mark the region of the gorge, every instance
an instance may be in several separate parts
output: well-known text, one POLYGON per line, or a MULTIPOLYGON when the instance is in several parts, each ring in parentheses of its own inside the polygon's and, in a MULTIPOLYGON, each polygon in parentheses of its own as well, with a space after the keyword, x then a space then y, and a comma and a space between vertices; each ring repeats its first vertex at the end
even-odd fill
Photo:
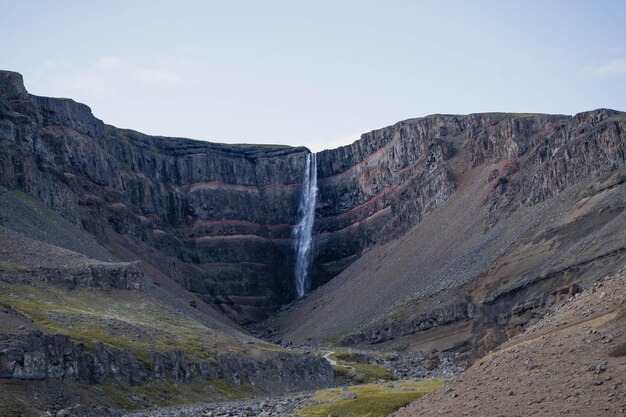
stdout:
POLYGON ((433 115, 404 121, 366 133, 353 144, 312 154, 307 148, 276 145, 229 145, 189 139, 152 136, 108 125, 95 117, 88 106, 70 100, 29 95, 18 73, 0 70, 0 233, 5 247, 0 251, 0 312, 7 326, 0 333, 0 381, 69 381, 106 387, 115 396, 122 387, 154 383, 191 384, 213 380, 209 393, 228 398, 230 387, 271 394, 345 384, 346 370, 334 368, 316 350, 324 346, 406 352, 440 353, 475 360, 534 325, 551 309, 624 267, 626 244, 626 113, 603 108, 573 115, 488 113, 464 115, 433 115), (302 345, 302 351, 282 350, 302 345))

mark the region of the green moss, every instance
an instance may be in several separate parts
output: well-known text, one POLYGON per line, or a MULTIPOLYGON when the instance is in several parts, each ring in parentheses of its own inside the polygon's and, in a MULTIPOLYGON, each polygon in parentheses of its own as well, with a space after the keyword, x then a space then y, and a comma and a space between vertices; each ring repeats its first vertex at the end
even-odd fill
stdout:
POLYGON ((165 407, 197 402, 214 401, 224 401, 243 400, 249 398, 254 393, 254 389, 248 386, 234 386, 223 380, 196 381, 189 383, 175 383, 167 381, 150 381, 137 386, 126 385, 115 380, 108 380, 97 388, 110 404, 120 409, 131 410, 146 407, 165 407))
MULTIPOLYGON (((141 361, 149 362, 150 351, 167 352, 173 350, 183 351, 190 360, 215 363, 218 352, 234 352, 243 350, 240 340, 219 332, 154 302, 139 293, 120 291, 105 292, 83 289, 70 291, 55 287, 16 284, 12 285, 0 282, 0 301, 25 315, 36 324, 52 332, 63 334, 82 344, 90 351, 97 342, 119 349, 128 349, 141 361)), ((248 349, 257 349, 266 350, 261 347, 250 345, 248 349)))
POLYGON ((337 359, 345 362, 360 363, 369 363, 369 358, 368 356, 361 353, 341 352, 339 352, 334 355, 337 359))
POLYGON ((120 409, 128 410, 133 409, 139 407, 135 402, 131 400, 126 389, 122 389, 119 384, 115 383, 108 382, 108 383, 103 384, 98 387, 103 394, 107 401, 109 403, 114 407, 120 409))
POLYGON ((208 387, 218 396, 220 400, 227 401, 231 401, 244 399, 250 397, 252 394, 257 392, 253 387, 247 386, 235 386, 229 383, 224 380, 217 379, 215 380, 211 380, 207 382, 208 387))
POLYGON ((78 309, 66 306, 55 305, 49 302, 15 302, 10 299, 4 299, 4 302, 23 314, 37 325, 53 332, 64 334, 70 337, 76 342, 85 344, 88 350, 92 349, 95 343, 99 342, 120 349, 129 349, 140 360, 149 360, 147 347, 143 347, 124 338, 115 336, 101 327, 92 325, 92 323, 83 323, 85 320, 81 317, 85 312, 78 309), (71 327, 60 324, 53 319, 61 315, 64 316, 74 316, 76 319, 71 327))
POLYGON ((337 388, 320 391, 316 394, 313 401, 317 403, 297 411, 300 417, 326 417, 330 415, 336 417, 384 417, 429 392, 436 390, 443 383, 439 379, 427 379, 419 381, 404 381, 395 383, 377 384, 372 384, 350 387, 347 391, 337 388), (349 392, 354 394, 356 398, 350 399, 345 398, 349 392))
POLYGON ((148 382, 138 386, 131 386, 114 381, 109 381, 101 386, 101 390, 108 401, 117 408, 128 410, 135 409, 146 405, 162 407, 184 404, 194 397, 199 395, 195 395, 189 386, 180 385, 166 381, 156 381, 148 382))
POLYGON ((337 366, 333 366, 336 375, 347 383, 363 383, 374 382, 380 380, 386 381, 395 379, 393 375, 386 369, 378 365, 367 363, 362 363, 364 355, 363 357, 359 357, 360 362, 352 362, 344 359, 348 357, 352 354, 345 352, 340 352, 329 356, 330 359, 337 361, 337 366))
MULTIPOLYGON (((266 350, 271 351, 278 351, 283 352, 286 350, 285 349, 278 345, 269 343, 260 343, 259 346, 260 347, 266 350)), ((291 351, 290 353, 295 355, 299 355, 300 354, 296 351, 291 351)))
POLYGON ((341 341, 345 335, 341 334, 342 335, 335 335, 328 337, 326 337, 319 340, 325 345, 330 346, 339 346, 341 341))
POLYGON ((367 364, 355 363, 351 365, 360 375, 363 375, 366 380, 391 380, 395 377, 386 369, 380 366, 373 364, 367 364))
POLYGON ((332 368, 335 374, 335 376, 343 382, 348 383, 350 383, 353 378, 352 377, 352 373, 350 369, 343 366, 339 366, 335 365, 336 366, 332 366, 332 368))
POLYGON ((334 417, 383 417, 419 398, 423 394, 419 393, 397 393, 395 394, 381 394, 358 398, 350 400, 341 400, 329 406, 314 406, 301 411, 299 415, 303 417, 326 417, 330 415, 334 417))
POLYGON ((185 352, 198 358, 207 360, 210 362, 216 363, 216 354, 214 350, 210 349, 197 338, 186 334, 181 334, 176 337, 169 339, 162 339, 161 344, 171 350, 178 350, 185 352))

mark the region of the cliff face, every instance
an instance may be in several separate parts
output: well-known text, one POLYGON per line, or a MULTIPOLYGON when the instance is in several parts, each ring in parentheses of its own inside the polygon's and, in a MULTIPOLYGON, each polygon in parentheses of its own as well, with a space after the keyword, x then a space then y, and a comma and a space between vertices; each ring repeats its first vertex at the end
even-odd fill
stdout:
POLYGON ((0 378, 32 381, 41 380, 76 381, 85 384, 101 384, 109 378, 131 385, 137 385, 152 379, 187 383, 193 380, 208 380, 222 378, 235 386, 252 385, 266 391, 277 393, 311 389, 334 385, 335 378, 331 367, 325 359, 317 356, 302 356, 281 352, 275 352, 259 358, 251 358, 243 355, 225 354, 219 357, 217 363, 192 361, 183 352, 174 350, 165 353, 151 352, 149 360, 140 360, 129 350, 105 348, 101 343, 95 345, 92 353, 86 352, 84 346, 75 344, 68 336, 57 334, 44 334, 40 332, 32 332, 21 335, 0 338, 0 378))
MULTIPOLYGON (((302 340, 310 338, 347 344, 382 343, 425 350, 469 347, 485 352, 538 319, 550 306, 570 298, 577 290, 624 266, 626 218, 624 200, 626 193, 626 114, 602 109, 571 116, 484 114, 464 116, 435 116, 402 122, 364 136, 361 142, 328 153, 335 153, 334 161, 353 158, 360 167, 352 172, 338 161, 334 172, 327 160, 324 175, 339 171, 355 178, 348 187, 357 201, 370 200, 350 211, 356 215, 346 234, 357 240, 355 229, 359 227, 379 242, 325 286, 261 326, 280 339, 302 340), (389 168, 399 146, 410 147, 416 162, 407 159, 399 167, 389 168), (411 171, 417 174, 413 182, 400 183, 398 173, 411 171), (382 184, 380 195, 366 188, 372 184, 382 184), (378 227, 365 228, 361 225, 379 221, 378 227), (429 182, 432 178, 445 177, 445 182, 429 182), (377 137, 376 147, 369 143, 377 137), (432 148, 441 150, 430 155, 432 148)), ((321 201, 333 191, 322 189, 321 201)), ((317 214, 327 213, 323 206, 317 214)))
POLYGON ((364 134, 360 140, 349 146, 321 152, 318 156, 318 184, 319 188, 317 214, 315 225, 316 245, 317 250, 313 274, 316 287, 339 273, 359 257, 364 249, 378 243, 384 243, 401 235, 422 219, 425 214, 441 204, 451 195, 455 188, 453 175, 447 162, 454 154, 455 148, 441 133, 444 127, 439 119, 421 119, 417 121, 402 122, 390 127, 364 134))
MULTIPOLYGON (((0 77, 0 184, 30 194, 101 240, 121 244, 208 301, 241 321, 258 320, 294 297, 294 252, 292 230, 298 219, 297 207, 302 190, 306 149, 273 146, 223 145, 176 138, 150 137, 137 132, 107 126, 93 116, 87 106, 69 100, 37 97, 26 93, 20 74, 1 72, 0 77)), ((405 126, 400 131, 394 127, 371 133, 353 147, 324 152, 319 155, 319 191, 315 230, 315 265, 313 273, 314 287, 326 282, 356 259, 364 248, 400 234, 450 194, 454 187, 443 161, 450 156, 451 148, 441 139, 430 140, 430 133, 420 126, 405 126)))
MULTIPOLYGON (((89 107, 70 100, 35 97, 26 92, 19 74, 0 71, 0 185, 28 193, 103 241, 125 248, 240 321, 257 321, 295 297, 293 228, 298 219, 297 205, 302 191, 306 149, 274 146, 224 145, 178 138, 153 137, 105 125, 91 114, 89 107)), ((313 287, 319 286, 343 271, 363 254, 364 249, 399 238, 464 187, 464 172, 479 167, 490 167, 489 187, 484 196, 490 215, 485 227, 494 226, 505 212, 539 203, 575 182, 624 163, 623 115, 605 109, 574 116, 484 114, 464 116, 439 115, 405 121, 365 134, 355 144, 318 153, 318 193, 314 231, 313 287)))
POLYGON ((35 97, 25 91, 20 74, 1 72, 0 77, 0 184, 32 195, 72 222, 92 233, 102 241, 119 242, 141 259, 147 260, 197 294, 239 319, 251 320, 261 317, 292 297, 293 289, 292 269, 293 257, 291 230, 297 219, 297 207, 306 149, 272 146, 230 146, 183 139, 152 137, 107 126, 93 116, 87 106, 69 100, 35 97))
POLYGON ((314 267, 314 276, 318 285, 335 276, 358 258, 364 249, 377 243, 386 243, 404 234, 423 219, 425 215, 441 205, 455 192, 464 173, 470 169, 498 164, 489 177, 490 189, 485 192, 491 215, 491 222, 495 222, 501 211, 512 210, 522 205, 530 206, 543 201, 582 179, 615 169, 624 164, 626 147, 624 140, 624 114, 610 110, 598 110, 573 116, 485 114, 463 116, 438 115, 400 122, 392 126, 365 134, 352 145, 321 152, 318 157, 320 187, 315 228, 318 252, 314 267))

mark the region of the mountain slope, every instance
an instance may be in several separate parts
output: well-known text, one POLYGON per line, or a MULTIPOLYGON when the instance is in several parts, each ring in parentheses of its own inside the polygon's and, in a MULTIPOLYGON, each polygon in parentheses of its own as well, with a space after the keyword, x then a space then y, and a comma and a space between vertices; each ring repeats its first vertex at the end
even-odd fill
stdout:
POLYGON ((48 208, 22 193, 0 188, 0 371, 0 409, 19 415, 39 415, 40 411, 70 407, 78 415, 107 415, 117 408, 134 408, 199 401, 243 398, 255 393, 275 393, 333 385, 333 371, 322 357, 295 355, 245 334, 228 318, 176 284, 169 277, 152 275, 156 270, 144 262, 125 262, 114 250, 103 247, 89 234, 63 219, 48 208))
POLYGON ((626 295, 624 291, 626 276, 623 270, 593 285, 590 289, 565 301, 542 320, 522 334, 507 342, 498 350, 482 358, 461 376, 445 385, 436 392, 395 413, 395 417, 446 415, 528 415, 549 416, 563 414, 580 416, 621 415, 626 405, 626 388, 623 382, 626 377, 626 328, 624 324, 626 295))
MULTIPOLYGON (((216 399, 261 392, 269 393, 331 385, 336 382, 331 366, 321 357, 291 353, 247 335, 240 326, 261 321, 295 298, 294 235, 308 149, 279 146, 228 145, 178 138, 155 137, 103 124, 83 103, 28 94, 18 73, 0 71, 0 238, 7 243, 0 253, 0 383, 6 386, 0 405, 24 409, 32 398, 42 398, 39 410, 61 397, 88 404, 133 407, 189 401, 204 396, 216 399), (78 400, 81 391, 89 400, 78 400)), ((312 286, 318 289, 257 326, 257 330, 276 339, 348 345, 375 345, 386 349, 455 350, 481 355, 538 321, 550 306, 590 286, 600 277, 624 267, 626 247, 626 113, 601 109, 574 115, 507 114, 437 115, 407 120, 364 134, 356 143, 317 154, 318 191, 313 232, 312 286)))
POLYGON ((517 333, 528 323, 541 316, 541 310, 561 293, 587 286, 604 274, 622 267, 625 259, 626 237, 625 134, 626 118, 623 113, 600 110, 571 117, 543 117, 481 116, 491 120, 484 142, 476 143, 476 136, 467 131, 447 140, 459 151, 444 163, 454 184, 454 192, 401 237, 368 250, 336 278, 259 326, 277 339, 292 340, 312 339, 341 344, 381 343, 427 350, 469 346, 481 352, 517 333))
MULTIPOLYGON (((297 221, 307 149, 278 146, 227 145, 177 138, 153 137, 107 125, 95 118, 87 106, 70 100, 28 95, 20 74, 0 70, 0 185, 29 194, 103 242, 144 260, 194 294, 242 324, 261 320, 295 297, 293 229, 297 221)), ((313 288, 330 281, 369 249, 400 237, 452 197, 473 169, 495 169, 487 174, 490 188, 485 190, 489 210, 487 224, 494 222, 504 211, 541 202, 575 182, 624 165, 623 114, 607 109, 574 116, 494 113, 463 116, 437 115, 408 120, 365 134, 351 145, 318 153, 318 191, 314 229, 315 248, 311 274, 313 288)))

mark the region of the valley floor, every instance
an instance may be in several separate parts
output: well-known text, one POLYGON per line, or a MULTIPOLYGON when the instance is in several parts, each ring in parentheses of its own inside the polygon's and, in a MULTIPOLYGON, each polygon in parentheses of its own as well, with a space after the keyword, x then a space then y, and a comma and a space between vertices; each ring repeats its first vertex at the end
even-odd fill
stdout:
MULTIPOLYGON (((389 381, 376 380, 372 383, 301 393, 279 397, 179 407, 131 413, 127 417, 263 416, 267 417, 282 416, 319 417, 384 416, 410 402, 414 402, 396 412, 393 417, 408 417, 438 415, 461 416, 491 415, 496 416, 596 416, 625 415, 626 409, 626 270, 597 282, 593 287, 559 304, 539 322, 479 360, 465 372, 453 378, 431 378, 427 376, 458 372, 451 359, 430 354, 408 353, 395 357, 391 354, 381 354, 375 361, 401 380, 389 381), (406 379, 401 374, 410 368, 425 370, 424 365, 439 361, 439 368, 430 374, 416 371, 406 379)), ((364 352, 342 351, 326 355, 339 366, 355 366, 366 357, 364 352), (347 358, 358 362, 345 362, 347 358)))
POLYGON ((413 380, 383 382, 341 387, 270 398, 257 399, 246 401, 235 401, 223 403, 210 403, 175 407, 171 408, 129 413, 123 417, 222 417, 245 416, 272 417, 326 417, 330 415, 341 417, 385 417, 391 412, 436 389, 442 384, 442 379, 429 378, 417 381, 413 380))
POLYGON ((220 417, 233 416, 294 417, 326 417, 333 414, 341 417, 358 416, 383 417, 423 395, 436 389, 448 378, 460 374, 466 367, 466 356, 455 353, 393 352, 384 352, 339 348, 332 352, 328 348, 300 345, 288 347, 293 353, 306 355, 311 354, 322 356, 331 364, 345 385, 339 387, 273 397, 263 397, 247 400, 197 404, 132 412, 124 416, 129 417, 190 417, 203 416, 220 417))

